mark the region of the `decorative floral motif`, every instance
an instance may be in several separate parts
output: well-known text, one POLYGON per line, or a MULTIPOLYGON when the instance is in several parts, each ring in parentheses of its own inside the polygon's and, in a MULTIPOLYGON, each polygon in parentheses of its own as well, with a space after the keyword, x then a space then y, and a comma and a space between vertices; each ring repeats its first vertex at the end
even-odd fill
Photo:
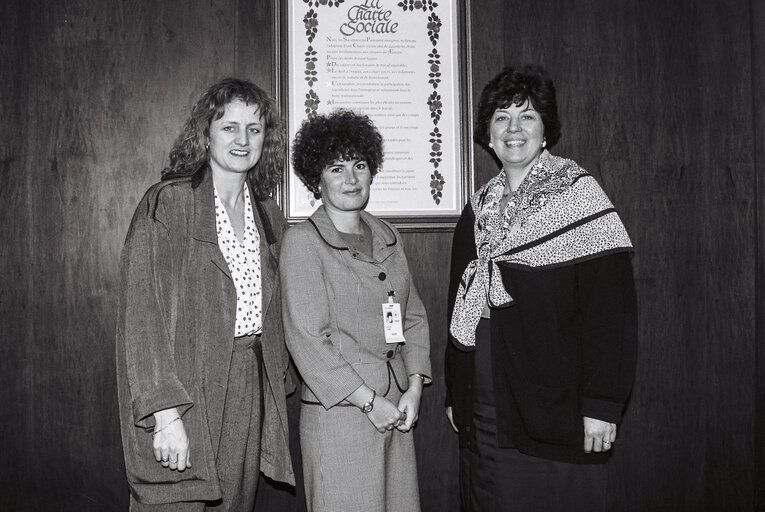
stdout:
POLYGON ((428 63, 430 66, 428 77, 429 75, 429 83, 435 88, 437 88, 441 81, 440 63, 440 55, 435 48, 428 55, 428 63))
POLYGON ((310 118, 316 115, 318 107, 321 102, 317 94, 311 89, 306 95, 306 100, 304 104, 306 108, 305 112, 310 118))
POLYGON ((439 35, 442 25, 441 19, 439 17, 434 11, 429 16, 427 25, 429 38, 434 47, 436 46, 439 38, 439 35))
POLYGON ((302 0, 310 8, 303 19, 306 34, 309 44, 305 53, 305 79, 309 87, 304 104, 306 114, 311 117, 316 115, 321 101, 319 97, 312 87, 318 80, 317 61, 317 53, 311 45, 317 34, 319 22, 317 14, 313 7, 318 8, 321 6, 334 7, 338 7, 346 1, 344 0, 302 0))
POLYGON ((308 4, 309 7, 317 7, 320 5, 325 5, 331 7, 337 7, 346 0, 304 0, 304 3, 308 4))
POLYGON ((437 125, 440 120, 442 113, 442 104, 440 95, 435 90, 429 97, 427 103, 430 110, 430 114, 433 121, 434 125, 437 125))
POLYGON ((305 60, 306 64, 305 71, 305 78, 310 88, 313 84, 317 82, 317 73, 316 68, 317 56, 316 58, 317 52, 311 47, 313 46, 309 46, 305 54, 305 60))
POLYGON ((303 19, 304 25, 306 30, 306 34, 309 43, 312 43, 317 33, 318 27, 318 18, 316 12, 311 8, 306 14, 303 19))
POLYGON ((432 175, 431 173, 431 180, 430 185, 431 191, 431 195, 434 201, 437 205, 440 204, 441 199, 443 196, 443 188, 445 181, 442 174, 436 169, 432 175))
POLYGON ((442 152, 441 147, 442 143, 442 139, 440 131, 436 126, 430 134, 431 139, 429 139, 431 146, 430 157, 430 161, 433 165, 435 170, 438 168, 442 160, 442 152))
POLYGON ((397 4, 405 11, 410 11, 419 10, 426 11, 435 9, 438 5, 436 1, 432 0, 402 0, 397 4))

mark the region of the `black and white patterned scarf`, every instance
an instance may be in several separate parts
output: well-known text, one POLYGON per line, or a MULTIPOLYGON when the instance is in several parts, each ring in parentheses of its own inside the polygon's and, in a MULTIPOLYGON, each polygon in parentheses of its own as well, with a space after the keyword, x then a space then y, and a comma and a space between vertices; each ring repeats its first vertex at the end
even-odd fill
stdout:
POLYGON ((470 262, 463 273, 452 316, 450 332, 455 341, 467 349, 475 348, 475 331, 486 303, 493 308, 508 307, 514 300, 505 289, 497 266, 498 262, 537 269, 570 264, 615 252, 632 251, 631 241, 613 205, 593 177, 571 160, 554 156, 545 150, 509 200, 503 216, 499 210, 506 178, 504 169, 472 196, 471 202, 475 217, 474 233, 478 258, 470 262))

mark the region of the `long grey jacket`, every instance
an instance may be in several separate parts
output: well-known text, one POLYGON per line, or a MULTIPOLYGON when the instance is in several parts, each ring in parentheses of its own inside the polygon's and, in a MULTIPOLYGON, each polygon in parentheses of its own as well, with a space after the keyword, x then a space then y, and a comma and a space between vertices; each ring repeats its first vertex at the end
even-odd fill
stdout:
MULTIPOLYGON (((144 503, 209 500, 220 498, 220 488, 215 463, 220 435, 235 328, 236 291, 227 264, 217 244, 212 176, 210 171, 195 190, 187 178, 158 183, 149 189, 139 204, 133 217, 121 258, 121 292, 117 333, 117 371, 122 437, 128 481, 135 498, 144 503), (152 449, 153 412, 176 406, 181 413, 189 439, 192 467, 183 472, 169 471, 154 460, 152 449)), ((288 448, 288 427, 285 392, 294 390, 292 379, 287 379, 289 359, 284 342, 278 272, 279 242, 286 227, 283 216, 273 200, 265 200, 253 209, 260 236, 263 311, 264 411, 261 451, 261 471, 272 479, 295 484, 288 448)))

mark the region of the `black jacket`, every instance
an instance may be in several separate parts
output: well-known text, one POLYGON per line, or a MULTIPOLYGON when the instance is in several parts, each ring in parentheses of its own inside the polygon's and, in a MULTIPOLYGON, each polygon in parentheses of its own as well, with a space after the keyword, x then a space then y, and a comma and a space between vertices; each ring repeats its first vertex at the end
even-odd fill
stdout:
MULTIPOLYGON (((500 264, 503 284, 515 301, 510 307, 491 310, 491 344, 499 446, 512 446, 529 455, 572 463, 599 463, 607 461, 611 452, 585 454, 584 450, 583 415, 619 424, 634 381, 637 347, 637 308, 630 253, 621 252, 542 269, 500 264)), ((446 405, 451 406, 462 446, 473 442, 472 424, 474 352, 467 351, 450 337, 445 356, 447 390, 446 405)), ((469 202, 463 212, 454 234, 450 279, 448 313, 450 320, 462 273, 469 262, 476 258, 473 211, 469 202)))

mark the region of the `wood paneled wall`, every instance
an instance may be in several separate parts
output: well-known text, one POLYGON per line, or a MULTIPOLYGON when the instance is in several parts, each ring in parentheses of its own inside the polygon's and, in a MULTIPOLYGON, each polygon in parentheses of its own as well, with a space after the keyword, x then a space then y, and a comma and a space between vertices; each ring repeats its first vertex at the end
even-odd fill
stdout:
POLYGON ((29 196, 29 176, 27 171, 25 147, 28 119, 25 109, 28 102, 26 77, 28 72, 28 60, 24 58, 28 44, 23 29, 29 16, 23 0, 17 0, 0 4, 0 18, 3 22, 3 29, 0 33, 0 106, 0 178, 0 291, 0 497, 0 504, 6 504, 9 509, 22 507, 25 491, 31 490, 27 483, 33 476, 31 456, 20 441, 25 438, 30 422, 32 368, 28 361, 28 347, 31 339, 30 290, 32 274, 29 258, 32 248, 28 235, 30 231, 30 210, 26 200, 29 196))
POLYGON ((754 472, 756 352, 755 337, 756 180, 754 154, 752 71, 753 56, 749 1, 661 2, 588 0, 581 2, 557 0, 544 2, 514 1, 513 16, 505 16, 505 62, 542 61, 555 76, 564 133, 556 152, 574 159, 597 176, 621 213, 636 248, 635 267, 640 309, 640 347, 637 383, 610 469, 609 510, 754 510, 754 472))
POLYGON ((755 510, 765 510, 765 433, 765 377, 765 139, 763 135, 765 131, 765 33, 762 29, 765 25, 765 3, 753 1, 751 5, 751 15, 750 28, 752 39, 752 102, 754 141, 754 154, 756 182, 754 189, 756 196, 756 266, 755 278, 756 294, 755 301, 756 313, 755 336, 756 349, 755 356, 755 417, 753 423, 754 428, 755 500, 755 510))
MULTIPOLYGON (((640 303, 640 359, 636 387, 609 470, 610 510, 753 510, 765 508, 765 341, 765 248, 765 143, 765 8, 756 0, 659 1, 472 0, 472 65, 474 97, 503 64, 543 63, 551 71, 558 90, 564 137, 554 152, 574 159, 596 175, 619 209, 636 246, 635 267, 640 303)), ((205 86, 226 75, 240 75, 275 91, 273 2, 262 0, 187 0, 183 2, 68 0, 11 0, 0 4, 0 116, 0 262, 0 510, 127 510, 127 496, 116 411, 114 336, 118 256, 133 208, 147 186, 156 180, 190 105, 205 86)), ((404 237, 416 281, 432 323, 434 384, 426 390, 416 437, 423 510, 456 511, 457 443, 443 415, 443 351, 446 338, 446 277, 451 239, 450 233, 408 233, 404 237)), ((263 510, 303 510, 302 497, 264 487, 258 501, 263 510)), ((496 172, 493 161, 477 147, 475 171, 478 186, 496 172)))

